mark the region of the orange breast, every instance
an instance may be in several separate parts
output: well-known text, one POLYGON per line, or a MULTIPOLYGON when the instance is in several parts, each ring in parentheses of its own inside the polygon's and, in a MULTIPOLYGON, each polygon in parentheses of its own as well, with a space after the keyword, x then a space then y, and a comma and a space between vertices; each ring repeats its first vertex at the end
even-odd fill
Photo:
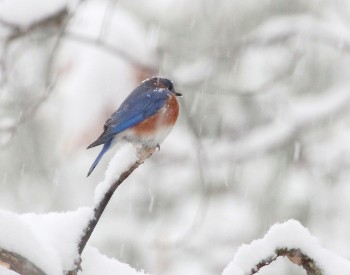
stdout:
POLYGON ((175 123, 178 117, 179 111, 179 107, 178 102, 175 96, 176 95, 172 95, 167 101, 164 107, 163 107, 154 115, 148 118, 142 122, 133 127, 133 130, 136 135, 151 135, 161 128, 166 127, 172 127, 175 123))

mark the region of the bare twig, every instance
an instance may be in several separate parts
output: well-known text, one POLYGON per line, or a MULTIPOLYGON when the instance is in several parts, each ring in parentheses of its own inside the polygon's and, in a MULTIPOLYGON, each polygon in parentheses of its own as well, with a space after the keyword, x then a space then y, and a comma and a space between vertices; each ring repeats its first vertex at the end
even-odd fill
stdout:
POLYGON ((66 32, 65 34, 65 38, 86 44, 89 44, 96 47, 97 48, 102 50, 115 56, 120 57, 127 61, 127 62, 133 66, 142 70, 153 72, 156 72, 158 68, 155 66, 150 64, 146 64, 141 62, 137 59, 136 59, 125 51, 121 49, 116 46, 106 42, 98 38, 89 37, 78 33, 66 32))
POLYGON ((60 26, 64 21, 67 17, 69 13, 67 7, 61 7, 63 8, 58 10, 54 13, 50 14, 46 17, 42 18, 41 20, 35 21, 31 24, 25 27, 21 27, 10 23, 5 22, 4 20, 0 19, 0 24, 1 24, 11 29, 9 34, 3 42, 2 48, 2 56, 0 64, 0 68, 2 77, 0 83, 0 87, 4 85, 7 79, 7 53, 10 46, 13 41, 19 38, 24 37, 35 31, 39 29, 48 28, 54 26, 60 26))
POLYGON ((69 14, 69 11, 67 7, 61 7, 63 8, 56 11, 56 12, 45 17, 38 21, 35 21, 31 24, 25 27, 21 27, 14 25, 13 24, 12 30, 13 28, 12 34, 7 38, 10 42, 11 41, 20 37, 27 35, 37 29, 52 26, 57 26, 61 25, 61 24, 69 14))
POLYGON ((16 272, 19 274, 41 275, 45 275, 45 273, 39 268, 27 259, 20 255, 16 253, 12 252, 2 249, 0 249, 0 266, 16 272))
POLYGON ((275 255, 273 255, 261 261, 253 268, 249 274, 250 275, 256 274, 256 273, 260 271, 260 269, 266 266, 271 264, 273 262, 279 257, 281 256, 286 257, 293 263, 302 267, 307 273, 307 275, 321 275, 323 274, 321 270, 317 265, 314 260, 305 254, 299 249, 292 249, 282 248, 280 249, 276 249, 275 251, 275 255))

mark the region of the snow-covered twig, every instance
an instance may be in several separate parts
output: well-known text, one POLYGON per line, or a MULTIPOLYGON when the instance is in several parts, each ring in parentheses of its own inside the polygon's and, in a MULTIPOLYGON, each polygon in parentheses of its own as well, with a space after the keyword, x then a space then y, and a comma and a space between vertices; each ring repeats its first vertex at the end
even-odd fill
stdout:
MULTIPOLYGON (((94 213, 92 219, 90 219, 78 244, 79 255, 81 255, 90 237, 102 215, 108 203, 116 190, 132 172, 136 169, 148 158, 155 152, 156 148, 139 148, 136 155, 135 149, 130 143, 119 151, 111 161, 105 175, 105 178, 103 182, 99 183, 95 190, 95 206, 93 211, 94 213)), ((68 272, 67 275, 75 275, 80 268, 78 263, 76 269, 68 272)))
POLYGON ((249 274, 250 275, 252 275, 258 273, 261 269, 262 268, 269 265, 276 260, 277 260, 278 257, 283 256, 281 257, 286 257, 293 263, 297 265, 302 266, 305 271, 306 271, 308 275, 323 275, 323 274, 320 269, 314 261, 313 259, 306 255, 299 249, 295 249, 281 248, 282 249, 277 249, 274 251, 274 255, 262 260, 253 268, 249 274))
POLYGON ((281 256, 287 257, 291 262, 304 268, 308 275, 330 275, 334 274, 341 275, 345 275, 350 273, 350 262, 343 258, 321 247, 316 238, 311 235, 308 230, 301 225, 298 221, 290 220, 284 223, 273 225, 265 236, 261 239, 255 240, 249 245, 242 245, 238 250, 232 262, 223 271, 222 275, 254 275, 264 267, 269 265, 281 256))
MULTIPOLYGON (((17 272, 20 274, 47 275, 59 275, 61 274, 76 275, 80 269, 80 262, 87 256, 81 255, 84 249, 105 208, 117 187, 139 166, 149 157, 155 152, 156 148, 142 148, 137 150, 130 143, 120 149, 111 160, 104 179, 95 189, 94 206, 88 207, 82 207, 74 211, 57 213, 39 214, 30 213, 26 214, 17 214, 12 212, 0 210, 0 218, 2 225, 0 228, 0 273, 3 268, 17 272)), ((133 272, 129 274, 144 274, 137 272, 131 268, 127 268, 133 272)), ((84 263, 85 267, 92 264, 84 263)), ((87 274, 95 274, 87 271, 87 274)))

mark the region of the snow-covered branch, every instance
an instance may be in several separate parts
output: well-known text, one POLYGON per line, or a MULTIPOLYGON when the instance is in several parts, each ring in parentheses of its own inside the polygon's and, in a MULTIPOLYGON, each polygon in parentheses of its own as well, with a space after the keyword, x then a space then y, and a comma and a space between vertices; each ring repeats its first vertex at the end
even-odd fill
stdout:
POLYGON ((263 239, 256 240, 248 245, 242 245, 238 250, 232 262, 223 271, 222 275, 247 275, 255 274, 265 266, 269 265, 279 257, 282 256, 286 257, 293 263, 303 267, 308 275, 345 275, 350 273, 350 262, 347 260, 321 247, 316 238, 311 235, 308 230, 301 225, 298 221, 290 220, 284 223, 273 225, 263 239))
MULTIPOLYGON (((134 146, 128 143, 127 146, 123 147, 114 157, 111 161, 105 175, 105 179, 96 187, 94 201, 95 204, 92 217, 84 229, 78 244, 78 249, 79 255, 81 255, 90 237, 101 217, 108 203, 116 190, 124 180, 148 158, 155 152, 155 148, 141 148, 136 153, 134 146)), ((71 275, 76 274, 77 270, 81 269, 79 264, 78 266, 67 274, 71 275)))
POLYGON ((0 249, 0 267, 4 267, 4 268, 12 270, 20 274, 42 275, 45 275, 45 273, 31 262, 27 259, 16 253, 12 252, 2 249, 0 249))
POLYGON ((274 255, 262 260, 253 268, 249 274, 250 275, 257 274, 260 270, 262 268, 269 265, 279 257, 286 257, 293 263, 297 265, 302 266, 305 271, 306 271, 308 275, 323 275, 323 274, 320 269, 314 261, 313 259, 303 253, 300 249, 296 249, 292 248, 293 249, 285 248, 279 248, 274 251, 274 255))
POLYGON ((4 266, 21 274, 44 275, 42 274, 60 275, 66 272, 71 275, 76 274, 81 269, 80 264, 84 256, 81 256, 88 241, 104 210, 117 187, 138 167, 149 157, 155 152, 154 148, 141 149, 136 152, 135 148, 130 144, 121 148, 112 159, 108 168, 106 171, 105 178, 96 188, 93 207, 88 207, 80 208, 75 211, 63 213, 51 213, 42 215, 36 214, 26 214, 20 215, 5 211, 0 211, 0 218, 2 225, 0 228, 0 265, 4 266), (33 270, 33 272, 28 272, 24 270, 33 270))

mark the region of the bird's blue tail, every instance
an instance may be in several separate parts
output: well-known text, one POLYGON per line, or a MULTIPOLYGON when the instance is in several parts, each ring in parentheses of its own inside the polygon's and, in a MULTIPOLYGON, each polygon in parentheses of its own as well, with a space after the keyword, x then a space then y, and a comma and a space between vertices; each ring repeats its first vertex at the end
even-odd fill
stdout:
POLYGON ((97 165, 103 156, 110 147, 112 142, 112 139, 108 140, 110 141, 105 142, 101 151, 93 163, 88 172, 87 177, 90 175, 97 165))

